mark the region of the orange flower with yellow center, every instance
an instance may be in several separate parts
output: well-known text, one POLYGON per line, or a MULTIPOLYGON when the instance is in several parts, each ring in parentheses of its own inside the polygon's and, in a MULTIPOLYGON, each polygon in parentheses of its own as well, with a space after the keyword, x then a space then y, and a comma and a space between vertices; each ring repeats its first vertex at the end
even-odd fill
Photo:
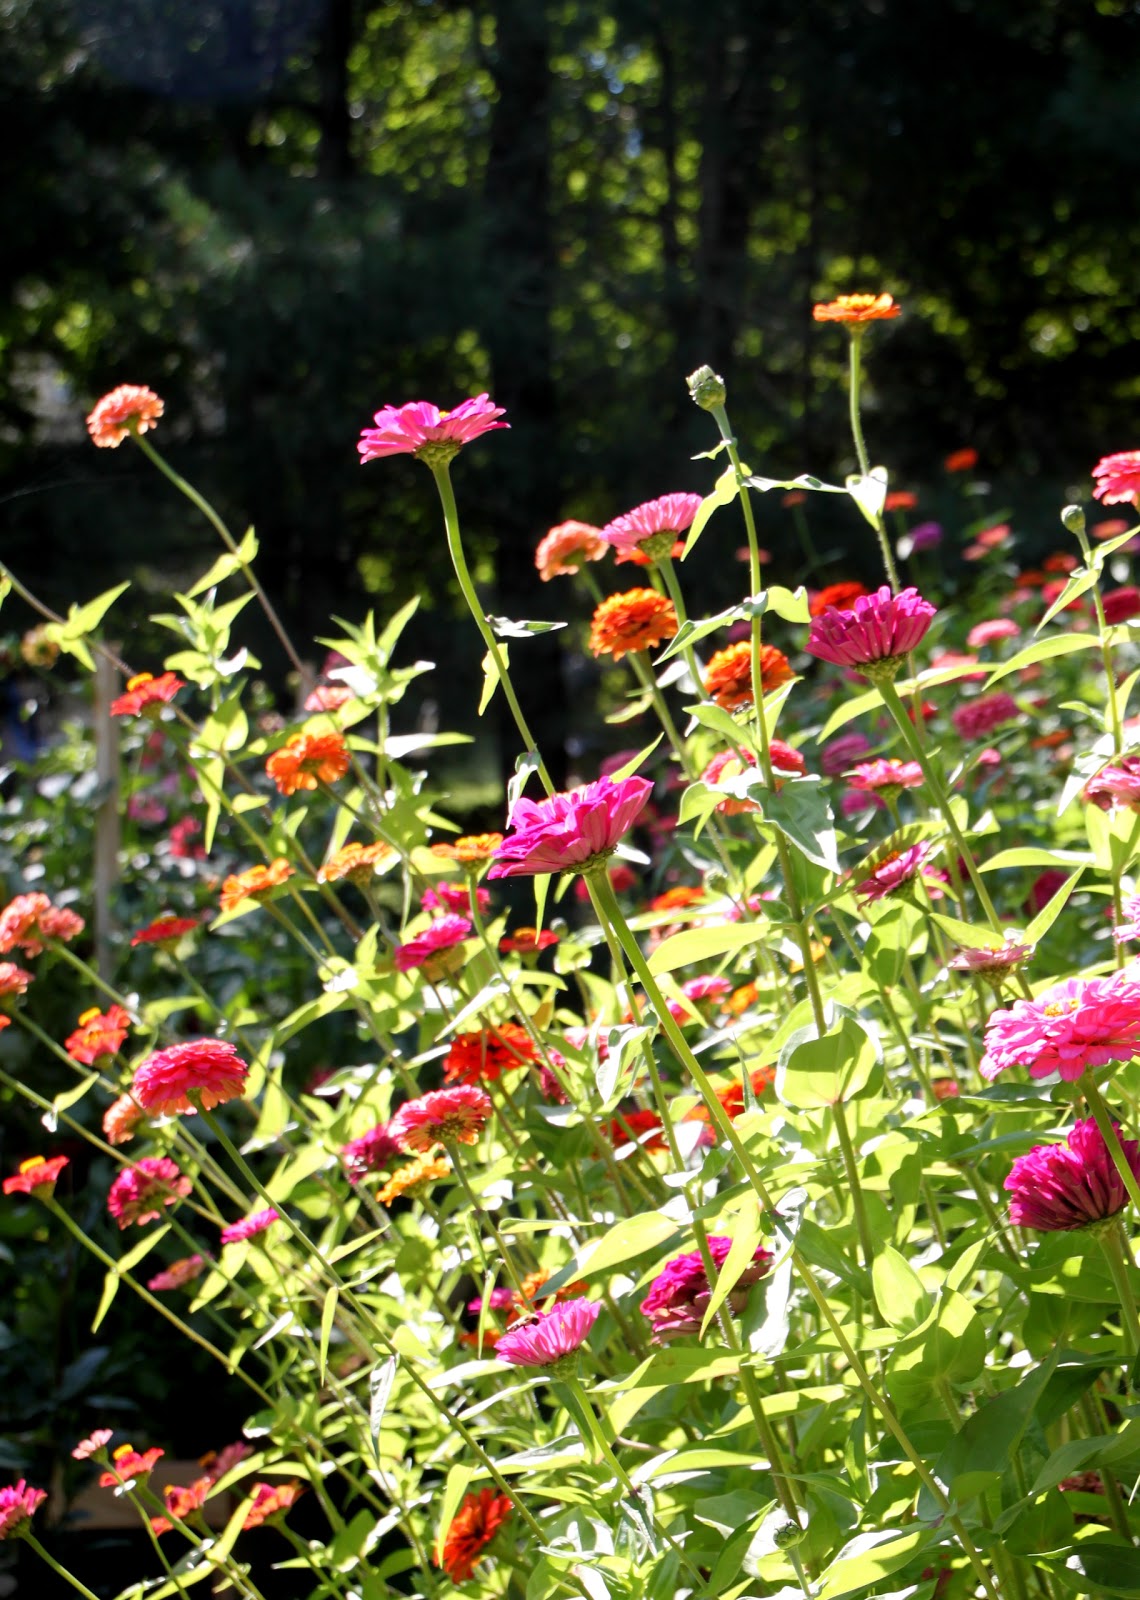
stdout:
POLYGON ((301 733, 292 736, 283 747, 272 754, 266 764, 266 771, 282 795, 289 796, 300 790, 315 790, 319 783, 331 784, 343 776, 350 766, 350 756, 344 736, 337 732, 317 734, 301 733))
POLYGON ((828 321, 859 325, 878 320, 893 319, 901 313, 901 308, 890 294, 882 293, 877 295, 861 293, 838 296, 834 301, 814 304, 813 309, 813 319, 820 322, 828 321))
POLYGON ((459 863, 465 866, 481 865, 491 860, 504 838, 501 833, 487 833, 470 836, 462 836, 451 842, 437 843, 431 846, 431 853, 438 858, 459 863))
POLYGON ((375 876, 383 872, 398 859, 398 853, 393 847, 381 842, 366 845, 358 842, 350 842, 337 851, 318 871, 317 877, 320 882, 333 882, 347 879, 359 885, 367 883, 375 876))
POLYGON ((675 636, 678 630, 678 620, 673 602, 652 588, 639 588, 611 596, 602 601, 595 610, 590 629, 589 648, 594 655, 610 654, 616 663, 626 654, 646 651, 675 636))
POLYGON ((437 1158, 421 1155, 411 1162, 399 1167, 377 1195, 378 1202, 390 1207, 394 1200, 425 1184, 432 1183, 448 1176, 451 1171, 451 1162, 445 1158, 437 1158))
POLYGON ((267 866, 257 865, 238 874, 228 876, 223 882, 220 899, 222 912, 231 910, 248 898, 255 899, 286 882, 293 874, 293 869, 284 858, 278 857, 267 866))
MULTIPOLYGON (((704 690, 722 707, 730 710, 752 703, 751 656, 751 641, 742 640, 714 654, 706 670, 704 690)), ((763 645, 760 652, 761 691, 767 693, 787 682, 794 676, 786 656, 772 645, 763 645)))

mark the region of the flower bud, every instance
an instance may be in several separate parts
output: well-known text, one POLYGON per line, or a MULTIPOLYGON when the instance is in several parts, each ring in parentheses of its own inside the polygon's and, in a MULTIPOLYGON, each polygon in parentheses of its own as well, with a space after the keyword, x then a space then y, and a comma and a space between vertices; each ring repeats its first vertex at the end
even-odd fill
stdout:
POLYGON ((796 1520, 789 1519, 773 1532, 773 1541, 777 1549, 786 1550, 794 1548, 803 1542, 807 1533, 807 1528, 800 1525, 796 1520))
POLYGON ((1060 519, 1067 530, 1078 537, 1085 533, 1085 516, 1082 506, 1073 504, 1065 507, 1060 514, 1060 519))
POLYGON ((725 403, 727 391, 724 380, 707 365, 703 365, 688 376, 687 382, 691 398, 701 409, 710 410, 725 403))

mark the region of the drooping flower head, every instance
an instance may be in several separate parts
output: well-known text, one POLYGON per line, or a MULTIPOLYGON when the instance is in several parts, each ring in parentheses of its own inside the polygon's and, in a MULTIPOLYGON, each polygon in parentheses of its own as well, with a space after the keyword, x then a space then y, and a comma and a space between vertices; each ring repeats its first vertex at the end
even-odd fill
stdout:
POLYGON ((254 900, 280 886, 293 876, 294 870, 285 858, 279 857, 267 865, 256 865, 240 873, 227 876, 223 883, 219 903, 223 912, 235 909, 246 899, 254 900))
MULTIPOLYGON (((711 1297, 711 1288, 701 1253, 696 1251, 679 1255, 667 1263, 654 1281, 640 1308, 652 1325, 652 1341, 659 1344, 691 1334, 698 1334, 711 1297)), ((765 1248, 759 1246, 724 1304, 737 1316, 743 1311, 749 1290, 769 1269, 773 1257, 765 1248)), ((732 1247, 731 1237, 710 1235, 708 1241, 709 1253, 718 1271, 722 1269, 732 1247)))
POLYGON ((28 1159, 21 1163, 16 1173, 3 1181, 3 1194, 21 1193, 43 1197, 52 1194, 60 1174, 69 1163, 69 1158, 62 1156, 47 1158, 36 1156, 28 1159))
POLYGON ((399 1167, 377 1194, 378 1201, 385 1206, 391 1206, 395 1200, 448 1176, 452 1170, 450 1161, 445 1157, 433 1157, 422 1155, 399 1167))
POLYGON ((637 549, 652 562, 670 558, 677 536, 690 527, 702 503, 702 496, 690 493, 672 493, 644 503, 607 524, 601 531, 602 540, 619 550, 627 551, 637 549))
POLYGON ((148 386, 120 385, 102 397, 96 404, 86 420, 87 429, 94 444, 101 448, 116 448, 131 433, 143 433, 154 427, 164 411, 164 403, 148 386))
POLYGON ((5 954, 20 948, 29 957, 40 956, 47 941, 54 940, 68 942, 82 932, 85 926, 83 919, 69 910, 53 906, 48 896, 39 891, 16 896, 0 913, 0 952, 5 954))
POLYGON ((504 1022, 493 1027, 456 1034, 444 1062, 444 1076, 447 1083, 479 1084, 498 1080, 504 1071, 524 1068, 536 1058, 536 1046, 527 1031, 518 1024, 504 1022))
POLYGON ((391 1165, 399 1150, 388 1123, 379 1123, 342 1147, 341 1158, 351 1181, 358 1182, 370 1173, 382 1170, 391 1165))
POLYGON ((255 1483, 252 1490, 253 1501, 242 1525, 244 1530, 251 1530, 285 1514, 292 1506, 304 1491, 304 1487, 296 1480, 271 1485, 264 1482, 255 1483))
MULTIPOLYGON (((1120 1213, 1128 1204, 1127 1190, 1094 1118, 1077 1121, 1067 1136, 1067 1143, 1038 1146, 1015 1161, 1003 1187, 1011 1194, 1009 1210, 1011 1224, 1046 1231, 1068 1231, 1099 1223, 1120 1213)), ((1132 1173, 1140 1180, 1140 1142, 1121 1138, 1121 1146, 1132 1173)))
POLYGON ((116 1448, 112 1454, 113 1470, 104 1471, 99 1478, 99 1486, 119 1490, 126 1484, 147 1478, 157 1463, 166 1453, 161 1448, 151 1448, 143 1452, 137 1452, 131 1444, 126 1443, 116 1448))
POLYGON ((972 740, 985 738, 996 728, 1022 717, 1016 701, 1011 695, 1002 690, 961 703, 951 714, 951 720, 956 730, 962 738, 972 740))
POLYGON ((472 934, 474 924, 467 918, 451 913, 435 919, 424 932, 396 947, 394 953, 394 963, 397 971, 406 972, 422 967, 429 980, 433 982, 447 974, 463 959, 458 947, 472 934))
POLYGON ((399 858, 399 852, 393 847, 381 841, 367 844, 351 841, 333 854, 316 873, 319 882, 335 882, 347 879, 359 886, 367 884, 376 876, 386 872, 399 858))
POLYGON ((146 672, 134 676, 129 679, 124 693, 112 701, 109 709, 112 716, 140 716, 154 708, 160 712, 162 706, 171 702, 186 685, 175 673, 168 671, 156 676, 146 672))
POLYGON ((199 925, 197 918, 165 916, 157 919, 133 934, 130 941, 132 948, 147 945, 169 946, 175 944, 182 938, 198 929, 199 925))
POLYGON ((77 1028, 64 1043, 67 1054, 75 1061, 89 1066, 104 1056, 113 1055, 119 1050, 130 1030, 131 1018, 124 1008, 113 1003, 105 1014, 100 1012, 98 1007, 90 1008, 80 1015, 77 1028))
POLYGON ((133 1224, 141 1225, 159 1218, 163 1207, 172 1206, 191 1193, 192 1185, 190 1178, 182 1174, 174 1161, 164 1157, 148 1157, 120 1171, 113 1181, 108 1195, 107 1208, 121 1230, 133 1224))
POLYGON ((864 904, 875 902, 911 886, 920 874, 934 847, 928 842, 920 842, 900 851, 893 851, 877 862, 867 877, 855 885, 856 896, 864 904))
POLYGON ((188 1257, 180 1258, 148 1281, 147 1288, 152 1292, 169 1292, 180 1288, 196 1280, 205 1270, 208 1264, 206 1258, 200 1254, 194 1254, 188 1257))
POLYGON ((429 1092, 400 1106, 391 1120, 388 1129, 399 1148, 409 1154, 427 1154, 438 1144, 476 1144, 493 1109, 489 1096, 480 1088, 467 1084, 458 1085, 429 1092))
POLYGON ((678 620, 673 601, 651 588, 640 588, 609 596, 597 606, 591 622, 589 648, 593 656, 610 655, 616 663, 625 655, 646 651, 675 636, 678 630, 678 620))
POLYGON ((1086 1070, 1114 1061, 1129 1061, 1140 1049, 1140 982, 1128 969, 1109 978, 1065 979, 1034 998, 1017 1000, 1011 1008, 992 1012, 985 1029, 985 1053, 979 1066, 983 1077, 992 1082, 1004 1069, 1023 1065, 1034 1079, 1056 1072, 1066 1081, 1077 1081, 1086 1070))
POLYGON ((301 732, 290 737, 284 746, 271 754, 266 763, 266 771, 281 795, 290 796, 299 790, 313 791, 321 784, 331 785, 345 775, 350 765, 350 755, 344 736, 338 732, 316 733, 301 732))
POLYGON ((602 530, 590 524, 572 520, 551 528, 537 546, 534 562, 542 582, 547 582, 557 576, 575 574, 584 562, 603 559, 609 547, 602 537, 602 530))
POLYGON ((231 1244, 244 1242, 265 1232, 280 1219, 280 1212, 275 1208, 266 1208, 221 1229, 220 1239, 223 1246, 231 1244))
POLYGON ((616 782, 608 778, 535 802, 523 797, 516 800, 509 817, 510 832, 499 845, 488 877, 494 878, 589 870, 605 861, 645 806, 652 791, 652 783, 635 775, 616 782))
POLYGON ((513 1508, 510 1499, 489 1486, 466 1495, 448 1530, 441 1554, 435 1557, 436 1565, 442 1567, 453 1584, 461 1584, 470 1578, 483 1552, 510 1516, 513 1508))
MULTIPOLYGON (((706 668, 704 683, 705 692, 721 706, 729 710, 751 704, 753 700, 752 677, 752 649, 750 639, 738 641, 715 653, 710 659, 706 668)), ((762 645, 760 654, 761 693, 767 694, 790 680, 794 675, 786 656, 774 646, 762 645)))
POLYGON ((90 1436, 78 1442, 70 1453, 75 1460, 86 1460, 96 1455, 103 1450, 113 1437, 113 1430, 108 1428, 95 1429, 90 1436))
POLYGON ((896 675, 904 657, 919 644, 927 632, 935 615, 935 609, 913 587, 904 589, 896 597, 885 584, 873 594, 856 599, 850 607, 828 609, 813 619, 806 648, 808 653, 839 666, 856 668, 872 679, 896 675))
POLYGON ((833 321, 857 328, 871 321, 892 319, 901 314, 901 308, 890 294, 857 293, 840 295, 834 301, 813 304, 813 319, 818 322, 833 321))
POLYGON ((140 1106, 151 1115, 169 1115, 207 1110, 243 1094, 250 1070, 229 1042, 216 1039, 200 1039, 169 1047, 152 1055, 136 1069, 131 1092, 140 1106))
POLYGON ((811 596, 809 610, 812 617, 820 615, 830 608, 850 606, 857 599, 867 596, 869 592, 864 585, 856 581, 846 581, 830 584, 811 596))
POLYGON ((882 759, 857 765, 844 775, 850 787, 861 792, 882 794, 888 797, 898 795, 902 790, 921 786, 924 780, 922 770, 917 762, 909 762, 896 759, 882 759))
POLYGON ((30 1486, 21 1478, 14 1485, 0 1488, 0 1541, 7 1539, 14 1531, 18 1531, 21 1524, 31 1518, 39 1507, 47 1498, 47 1492, 30 1486))
POLYGON ((130 1141, 144 1116, 143 1110, 130 1093, 118 1097, 105 1112, 102 1121, 103 1131, 110 1144, 117 1146, 130 1141))
POLYGON ((399 454, 411 454, 432 467, 446 465, 467 444, 489 431, 510 427, 502 418, 505 414, 504 408, 498 407, 484 393, 464 401, 451 411, 441 411, 430 402, 410 402, 400 407, 386 406, 374 415, 374 427, 363 430, 357 447, 362 463, 399 454))
POLYGON ((1102 458, 1091 471, 1096 483, 1092 494, 1104 504, 1136 504, 1140 491, 1140 450, 1115 453, 1102 458))
POLYGON ((512 1365, 528 1367, 547 1367, 554 1366, 573 1354, 584 1344, 600 1312, 600 1305, 583 1298, 568 1300, 554 1306, 549 1311, 536 1313, 534 1320, 513 1327, 495 1344, 496 1357, 512 1365))

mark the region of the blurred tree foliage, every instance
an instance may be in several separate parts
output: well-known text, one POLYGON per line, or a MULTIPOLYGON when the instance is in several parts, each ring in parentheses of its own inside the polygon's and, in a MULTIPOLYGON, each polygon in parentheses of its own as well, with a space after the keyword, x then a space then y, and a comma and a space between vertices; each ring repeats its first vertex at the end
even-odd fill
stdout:
MULTIPOLYGON (((841 336, 810 322, 812 299, 849 288, 890 288, 908 312, 876 335, 871 450, 915 481, 959 444, 977 445, 986 471, 1081 485, 1098 454, 1137 444, 1140 223, 1140 7, 1128 0, 518 0, 5 0, 0 10, 0 85, 5 109, 0 401, 6 557, 58 601, 126 570, 168 575, 201 566, 202 536, 132 451, 96 458, 81 432, 86 404, 117 381, 150 382, 168 402, 161 441, 236 523, 256 518, 266 584, 302 630, 374 593, 386 606, 416 589, 440 610, 449 598, 431 486, 414 462, 358 468, 353 440, 379 404, 424 396, 446 404, 485 387, 510 409, 513 431, 460 461, 461 499, 496 611, 547 615, 530 563, 535 538, 566 514, 602 520, 655 493, 707 484, 707 425, 685 397, 684 372, 706 359, 729 377, 734 418, 755 469, 775 473, 847 467, 841 336)), ((532 644, 536 690, 552 700, 550 642, 532 644)))

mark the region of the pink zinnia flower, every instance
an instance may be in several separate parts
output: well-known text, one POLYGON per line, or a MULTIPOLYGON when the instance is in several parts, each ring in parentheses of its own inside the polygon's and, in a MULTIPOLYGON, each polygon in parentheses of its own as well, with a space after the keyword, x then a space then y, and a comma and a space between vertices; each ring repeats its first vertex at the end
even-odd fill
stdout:
POLYGON ((192 1183, 169 1158, 142 1158, 136 1165, 119 1171, 108 1193, 107 1208, 121 1230, 132 1224, 143 1224, 160 1218, 162 1207, 170 1207, 191 1193, 192 1183))
POLYGON ((1019 637, 1021 628, 1011 618, 993 618, 979 623, 972 628, 967 636, 967 645, 973 650, 1004 639, 1019 637))
POLYGON ((476 1144, 492 1110, 492 1102, 485 1091, 472 1085, 461 1084, 427 1093, 400 1106, 389 1124, 389 1131, 399 1148, 408 1153, 427 1153, 438 1143, 476 1144))
POLYGON ((600 528, 578 521, 571 520, 551 528, 537 546, 534 562, 542 582, 548 582, 556 576, 575 574, 584 562, 603 559, 608 549, 600 528))
POLYGON ((349 1142, 341 1149, 341 1158, 351 1181, 357 1182, 370 1173, 381 1170, 390 1165, 399 1148, 386 1123, 381 1123, 349 1142))
POLYGON ((541 1367, 554 1366, 575 1353, 587 1339, 600 1311, 600 1305, 580 1297, 557 1304, 548 1311, 537 1313, 532 1321, 513 1327, 496 1342, 495 1357, 516 1366, 541 1367))
MULTIPOLYGON (((652 1342, 660 1344, 687 1335, 699 1334, 704 1315, 711 1298, 711 1289, 701 1253, 694 1251, 677 1256, 665 1264, 639 1308, 652 1324, 652 1342)), ((724 1304, 732 1313, 738 1315, 743 1311, 749 1290, 769 1269, 773 1257, 765 1248, 759 1246, 724 1304)), ((709 1252, 718 1271, 722 1269, 732 1247, 732 1238, 725 1236, 708 1236, 709 1252)))
POLYGON ((1125 806, 1135 810, 1140 808, 1140 756, 1127 755, 1120 758, 1118 762, 1105 767, 1088 782, 1083 791, 1084 800, 1106 811, 1111 810, 1115 804, 1125 806))
POLYGON ((730 980, 722 976, 712 975, 700 975, 684 982, 682 986, 682 992, 686 999, 694 1003, 713 1002, 720 1000, 732 992, 733 985, 730 980))
POLYGON ((963 739, 982 739, 995 728, 1020 717, 1021 713, 1014 698, 1007 693, 1000 691, 962 703, 951 713, 951 720, 956 730, 963 739))
POLYGON ((505 410, 491 402, 488 393, 464 401, 451 411, 440 411, 433 403, 411 402, 400 407, 386 406, 374 415, 375 427, 363 429, 357 448, 363 462, 399 454, 412 454, 432 467, 447 463, 462 447, 489 431, 510 427, 502 419, 505 410))
MULTIPOLYGON (((1069 1132, 1066 1145, 1040 1145, 1015 1161, 1003 1185, 1011 1195, 1009 1211, 1011 1224, 1046 1231, 1068 1231, 1083 1228, 1120 1214, 1128 1204, 1128 1195, 1106 1143, 1093 1118, 1078 1121, 1069 1132)), ((1140 1180, 1140 1142, 1121 1138, 1121 1148, 1134 1175, 1140 1180)))
POLYGON ((1122 586, 1103 595, 1102 602, 1106 623, 1112 625, 1140 615, 1140 590, 1133 586, 1122 586))
POLYGON ((109 1443, 113 1436, 113 1429, 96 1429, 89 1437, 82 1440, 71 1450, 71 1456, 77 1460, 86 1460, 99 1453, 109 1443))
POLYGON ((170 1047, 151 1055, 135 1072, 132 1088, 134 1099, 151 1115, 169 1115, 212 1108, 244 1093, 249 1068, 229 1042, 216 1039, 201 1039, 170 1047))
POLYGON ((932 846, 926 842, 921 842, 901 851, 892 852, 874 866, 869 875, 855 886, 856 897, 864 904, 880 900, 909 886, 921 872, 926 861, 932 852, 932 846))
POLYGON ((427 975, 431 978, 434 972, 443 973, 438 959, 464 941, 472 933, 473 925, 466 917, 449 914, 438 918, 421 934, 395 948, 394 963, 397 971, 406 972, 422 966, 428 969, 427 975))
POLYGON ((604 778, 563 794, 557 794, 537 802, 521 797, 511 810, 509 821, 511 832, 497 847, 489 878, 584 870, 608 857, 648 801, 653 784, 636 776, 617 782, 604 778))
POLYGON ((1101 500, 1103 504, 1135 503, 1140 491, 1140 451, 1127 451, 1113 454, 1102 458, 1093 469, 1092 476, 1097 481, 1093 491, 1094 498, 1101 500))
MULTIPOLYGON (((449 912, 462 915, 470 910, 470 894, 466 883, 453 881, 435 883, 424 891, 421 901, 422 909, 431 912, 449 912)), ((476 891, 476 905, 481 916, 489 910, 491 902, 490 892, 480 886, 476 891)))
POLYGON ((220 1237, 223 1246, 246 1241, 268 1230, 281 1216, 276 1208, 266 1208, 223 1228, 220 1237))
POLYGON ((690 527, 702 503, 702 496, 690 493, 672 493, 644 503, 607 524, 601 531, 602 540, 620 550, 630 550, 649 544, 646 554, 655 559, 671 554, 676 536, 690 527))
POLYGON ((885 584, 873 594, 856 599, 849 608, 830 608, 813 619, 806 648, 808 653, 839 666, 874 670, 870 675, 887 670, 887 664, 895 664, 922 641, 935 615, 935 609, 913 587, 902 590, 896 597, 885 584))
POLYGON ((143 433, 154 427, 164 411, 164 403, 149 387, 136 385, 120 385, 100 399, 86 419, 88 431, 93 443, 99 448, 116 448, 132 432, 143 433))
POLYGON ((6 1539, 12 1531, 25 1521, 30 1519, 47 1497, 46 1491, 28 1486, 25 1479, 19 1479, 14 1486, 0 1488, 0 1541, 6 1539))
POLYGON ((1000 978, 1033 956, 1036 947, 1008 940, 1003 944, 986 947, 961 947, 947 964, 950 969, 990 978, 995 977, 1000 978))
POLYGON ((917 762, 907 762, 896 759, 883 759, 857 765, 845 775, 847 783, 854 789, 865 792, 897 791, 921 786, 924 780, 921 768, 917 762))
POLYGON ((828 742, 821 751, 820 762, 822 771, 829 776, 836 776, 847 770, 854 761, 871 749, 871 742, 864 734, 856 732, 851 732, 840 736, 828 742))
POLYGON ((1025 1066, 1033 1078, 1043 1078, 1056 1071, 1065 1081, 1076 1081, 1087 1070, 1115 1060, 1130 1061, 1140 1049, 1140 981, 1127 970, 1110 978, 1065 979, 1035 998, 1018 1000, 1010 1009, 994 1011, 987 1022, 984 1041, 987 1049, 979 1068, 989 1082, 1010 1066, 1025 1066))
POLYGON ((168 1292, 176 1290, 197 1279, 204 1271, 208 1263, 206 1258, 200 1254, 195 1254, 188 1257, 179 1259, 148 1281, 147 1288, 153 1292, 168 1292))
POLYGON ((351 689, 343 685, 318 685, 310 691, 304 702, 303 709, 308 712, 332 713, 338 710, 354 697, 351 689))
POLYGON ((30 957, 38 956, 44 950, 44 942, 54 938, 67 943, 84 929, 84 920, 70 910, 54 907, 46 894, 35 892, 16 896, 0 914, 0 953, 8 953, 19 947, 30 957))
MULTIPOLYGON (((504 1311, 513 1309, 515 1298, 514 1291, 508 1288, 493 1288, 486 1302, 490 1310, 504 1311)), ((485 1301, 480 1297, 467 1302, 467 1311, 475 1316, 481 1314, 485 1301)))
POLYGON ((1127 921, 1114 927, 1115 942, 1122 943, 1140 938, 1140 894, 1124 899, 1121 910, 1127 921))

